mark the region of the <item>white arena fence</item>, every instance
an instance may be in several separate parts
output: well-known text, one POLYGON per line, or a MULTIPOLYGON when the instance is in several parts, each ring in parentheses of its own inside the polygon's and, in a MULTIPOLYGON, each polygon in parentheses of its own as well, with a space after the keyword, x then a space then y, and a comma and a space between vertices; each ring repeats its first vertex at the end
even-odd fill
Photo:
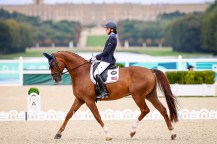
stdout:
MULTIPOLYGON (((16 121, 35 120, 64 120, 65 116, 66 116, 67 112, 51 110, 44 112, 40 110, 40 96, 35 93, 31 93, 30 95, 27 95, 27 112, 21 111, 19 112, 15 110, 12 110, 8 112, 0 112, 0 121, 16 121)), ((188 120, 202 120, 200 119, 206 120, 217 119, 217 110, 210 110, 203 108, 205 109, 197 110, 193 110, 183 109, 179 111, 178 110, 179 119, 188 120)), ((100 111, 100 114, 103 120, 132 120, 136 119, 140 115, 140 111, 136 110, 134 111, 130 109, 121 110, 117 110, 107 109, 108 110, 100 111)), ((72 117, 71 120, 94 120, 94 117, 90 110, 86 110, 82 111, 78 110, 72 117)), ((159 120, 163 119, 163 118, 160 113, 156 110, 149 112, 149 114, 143 119, 146 120, 159 120)))
MULTIPOLYGON (((23 59, 23 57, 21 57, 17 60, 0 60, 0 85, 15 85, 22 86, 23 84, 24 79, 23 78, 24 74, 50 74, 50 70, 48 68, 48 64, 46 59, 42 57, 43 58, 33 59, 23 59), (10 79, 7 79, 8 74, 9 75, 13 75, 17 78, 15 83, 13 83, 10 79), (3 82, 6 77, 6 81, 5 83, 3 82)), ((174 59, 151 58, 147 58, 141 59, 141 56, 138 60, 138 58, 122 58, 117 61, 125 64, 125 66, 138 65, 142 65, 148 68, 152 68, 154 64, 155 68, 162 70, 163 72, 169 71, 186 70, 186 64, 190 64, 195 66, 195 70, 211 70, 215 71, 217 76, 217 59, 209 58, 211 59, 205 58, 207 59, 183 59, 180 55, 178 58, 174 59), (176 69, 171 69, 168 67, 174 67, 175 65, 176 69)), ((176 85, 171 85, 172 90, 175 95, 178 96, 216 96, 216 88, 215 84, 211 85, 201 84, 203 85, 182 85, 174 84, 176 85)), ((84 55, 84 56, 86 59, 90 58, 84 55)), ((217 82, 217 77, 216 80, 217 82)))
MULTIPOLYGON (((30 112, 30 113, 22 111, 19 112, 15 110, 12 110, 8 112, 0 112, 0 121, 23 121, 28 120, 32 121, 33 120, 64 120, 67 113, 68 112, 66 112, 51 110, 45 112, 39 111, 41 112, 30 112)), ((179 119, 182 120, 216 120, 217 118, 217 110, 207 110, 209 109, 193 110, 183 109, 179 111, 178 110, 179 119)), ((140 111, 136 110, 134 111, 130 109, 126 109, 121 111, 117 110, 108 109, 104 111, 100 111, 100 114, 103 120, 135 120, 140 115, 140 111)), ((90 110, 85 110, 87 111, 77 111, 70 120, 95 120, 95 119, 90 110)), ((143 119, 146 120, 163 120, 163 118, 160 113, 156 110, 149 112, 149 114, 143 119)))
MULTIPOLYGON (((142 66, 152 69, 150 68, 155 68, 164 71, 164 72, 169 71, 180 71, 187 70, 187 65, 191 64, 195 67, 195 71, 206 70, 211 70, 215 71, 217 76, 217 59, 212 58, 200 59, 184 59, 180 56, 177 58, 173 58, 169 59, 163 58, 146 58, 146 57, 142 59, 128 57, 127 60, 125 56, 125 58, 118 59, 117 62, 124 63, 126 67, 135 65, 138 66, 142 66)), ((47 60, 44 58, 31 59, 20 57, 19 59, 15 60, 0 60, 0 85, 11 85, 11 83, 7 83, 1 82, 3 78, 1 77, 6 78, 11 75, 14 75, 14 77, 17 77, 17 82, 12 84, 13 85, 23 85, 23 75, 26 74, 50 74, 50 72, 47 60)), ((88 59, 88 57, 85 58, 88 59)), ((217 77, 216 80, 217 82, 217 77)))

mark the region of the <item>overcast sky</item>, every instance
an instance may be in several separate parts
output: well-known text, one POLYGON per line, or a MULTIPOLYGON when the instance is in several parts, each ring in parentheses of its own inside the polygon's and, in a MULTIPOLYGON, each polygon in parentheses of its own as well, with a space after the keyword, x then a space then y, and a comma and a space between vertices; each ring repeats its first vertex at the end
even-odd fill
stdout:
MULTIPOLYGON (((128 2, 138 3, 142 3, 146 4, 155 3, 153 4, 160 3, 200 3, 209 2, 213 2, 216 0, 44 0, 46 4, 47 3, 51 4, 60 3, 93 3, 91 2, 100 3, 104 3, 102 2, 111 3, 115 3, 113 2, 120 3, 126 2, 130 3, 128 2)), ((0 0, 0 4, 27 4, 32 3, 32 0, 0 0)))

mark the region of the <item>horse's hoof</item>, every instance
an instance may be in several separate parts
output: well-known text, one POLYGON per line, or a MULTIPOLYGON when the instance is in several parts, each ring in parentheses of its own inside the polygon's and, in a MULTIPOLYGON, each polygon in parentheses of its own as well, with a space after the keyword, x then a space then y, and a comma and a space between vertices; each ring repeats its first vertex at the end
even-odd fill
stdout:
POLYGON ((131 132, 130 135, 131 138, 133 138, 133 136, 137 133, 135 132, 131 132))
POLYGON ((112 140, 112 137, 106 137, 106 141, 108 141, 112 140))
POLYGON ((57 133, 54 138, 55 139, 60 139, 62 135, 57 133))
POLYGON ((172 134, 174 135, 171 135, 171 139, 174 140, 175 140, 176 136, 176 134, 172 134))

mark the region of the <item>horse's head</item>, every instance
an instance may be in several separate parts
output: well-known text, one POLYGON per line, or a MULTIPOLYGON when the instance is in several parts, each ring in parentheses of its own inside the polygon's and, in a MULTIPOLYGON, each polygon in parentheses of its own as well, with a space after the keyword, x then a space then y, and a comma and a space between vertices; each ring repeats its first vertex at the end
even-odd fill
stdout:
POLYGON ((55 83, 59 83, 62 79, 62 73, 65 67, 65 65, 62 61, 57 58, 52 54, 50 55, 46 53, 43 53, 44 56, 48 59, 49 67, 50 68, 52 77, 55 82, 55 83))

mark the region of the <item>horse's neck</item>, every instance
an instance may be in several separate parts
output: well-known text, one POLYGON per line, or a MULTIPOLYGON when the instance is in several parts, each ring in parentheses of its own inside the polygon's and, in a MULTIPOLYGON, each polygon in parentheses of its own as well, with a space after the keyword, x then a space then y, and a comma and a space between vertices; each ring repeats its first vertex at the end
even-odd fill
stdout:
POLYGON ((90 66, 86 66, 91 64, 88 63, 82 58, 78 56, 72 55, 70 55, 70 57, 65 58, 65 62, 67 69, 69 72, 73 80, 79 79, 79 77, 83 77, 86 74, 88 74, 88 69, 89 71, 90 66))
POLYGON ((84 81, 84 77, 86 77, 86 75, 89 75, 90 68, 90 64, 88 62, 87 64, 86 64, 81 65, 80 63, 81 66, 77 68, 70 71, 70 69, 68 69, 69 71, 69 73, 72 79, 74 86, 77 82, 84 81))

